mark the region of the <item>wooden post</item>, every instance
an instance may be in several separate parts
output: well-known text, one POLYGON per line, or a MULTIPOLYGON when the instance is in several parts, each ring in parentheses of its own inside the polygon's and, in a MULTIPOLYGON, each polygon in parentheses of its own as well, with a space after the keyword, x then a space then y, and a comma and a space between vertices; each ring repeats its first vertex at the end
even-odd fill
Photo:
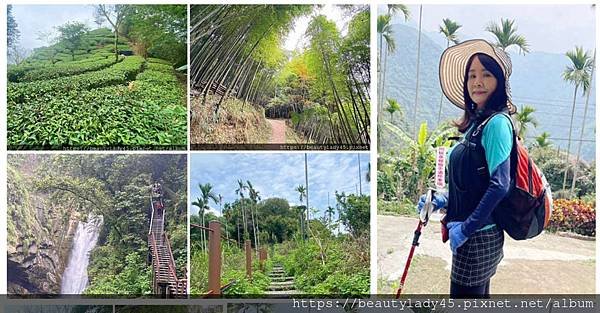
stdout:
POLYGON ((219 295, 221 292, 220 288, 221 258, 221 223, 217 221, 210 221, 209 226, 209 264, 208 289, 211 290, 213 295, 219 295))
POLYGON ((264 264, 267 258, 267 254, 266 247, 265 249, 264 247, 260 249, 259 256, 260 268, 264 273, 265 267, 264 269, 264 264))
POLYGON ((246 264, 246 271, 248 279, 252 280, 252 254, 251 241, 246 239, 245 244, 246 264))

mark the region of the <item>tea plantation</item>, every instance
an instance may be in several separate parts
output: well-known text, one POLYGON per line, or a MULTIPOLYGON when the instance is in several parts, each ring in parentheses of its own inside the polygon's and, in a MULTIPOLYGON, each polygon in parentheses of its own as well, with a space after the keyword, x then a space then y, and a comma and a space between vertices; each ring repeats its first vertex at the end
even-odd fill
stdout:
MULTIPOLYGON (((55 51, 51 59, 47 56, 52 46, 37 50, 24 63, 8 67, 7 106, 7 137, 9 149, 57 149, 75 147, 128 147, 139 146, 160 148, 164 146, 185 146, 187 141, 187 114, 185 76, 179 77, 168 61, 134 55, 119 55, 117 60, 110 44, 112 36, 109 30, 98 29, 95 33, 90 31, 87 49, 79 52, 76 57, 55 51)), ((126 43, 119 43, 119 51, 131 49, 126 43)))

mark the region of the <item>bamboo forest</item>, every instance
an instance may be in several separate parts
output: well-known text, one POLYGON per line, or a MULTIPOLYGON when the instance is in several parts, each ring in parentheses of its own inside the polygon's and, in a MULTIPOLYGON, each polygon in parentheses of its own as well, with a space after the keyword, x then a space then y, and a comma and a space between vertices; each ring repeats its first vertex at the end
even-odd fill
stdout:
POLYGON ((71 154, 67 155, 45 154, 20 154, 8 156, 8 230, 7 289, 10 294, 34 294, 139 295, 151 294, 170 297, 186 293, 187 238, 186 183, 187 156, 174 154, 165 155, 71 154))
POLYGON ((195 145, 244 143, 249 144, 318 144, 357 145, 362 149, 368 149, 369 142, 370 82, 370 13, 368 5, 192 5, 190 23, 191 143, 195 145))
POLYGON ((360 295, 369 293, 370 201, 368 153, 362 154, 202 154, 192 155, 190 167, 190 293, 194 296, 206 297, 212 295, 238 296, 283 297, 296 294, 329 295, 360 295), (234 170, 228 167, 231 163, 237 164, 234 170))

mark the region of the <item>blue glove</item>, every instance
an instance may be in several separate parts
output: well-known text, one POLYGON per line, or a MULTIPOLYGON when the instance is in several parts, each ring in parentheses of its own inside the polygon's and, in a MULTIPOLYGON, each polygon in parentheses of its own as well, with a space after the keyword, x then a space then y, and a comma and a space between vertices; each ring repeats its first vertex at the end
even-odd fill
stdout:
MULTIPOLYGON (((433 209, 434 212, 442 208, 446 207, 447 203, 447 198, 443 195, 434 193, 432 201, 433 209)), ((422 195, 418 203, 417 208, 417 212, 419 215, 421 211, 425 204, 426 199, 426 195, 422 195)))
POLYGON ((465 243, 468 239, 464 234, 462 230, 462 228, 463 222, 451 222, 446 225, 449 231, 450 245, 453 254, 457 254, 457 249, 465 243))

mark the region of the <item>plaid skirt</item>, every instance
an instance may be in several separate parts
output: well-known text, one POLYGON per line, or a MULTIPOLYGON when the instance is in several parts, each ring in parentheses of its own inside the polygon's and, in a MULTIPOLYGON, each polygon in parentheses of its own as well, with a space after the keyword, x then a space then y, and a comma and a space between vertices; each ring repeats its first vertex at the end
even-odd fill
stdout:
POLYGON ((489 229, 476 232, 467 240, 467 242, 457 249, 457 254, 453 255, 451 277, 452 282, 464 286, 470 287, 484 285, 496 273, 496 269, 503 257, 503 251, 504 235, 503 231, 496 226, 489 229))

